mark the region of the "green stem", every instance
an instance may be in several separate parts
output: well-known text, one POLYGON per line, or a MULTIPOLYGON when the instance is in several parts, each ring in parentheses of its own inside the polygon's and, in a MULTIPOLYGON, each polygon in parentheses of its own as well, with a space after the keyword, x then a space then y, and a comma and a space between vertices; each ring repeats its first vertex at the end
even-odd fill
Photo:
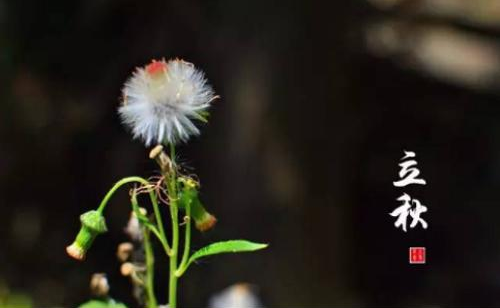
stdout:
POLYGON ((154 292, 154 256, 150 238, 150 234, 148 230, 144 229, 144 243, 146 262, 146 277, 145 286, 147 298, 147 308, 157 308, 157 301, 154 292))
MULTIPOLYGON (((164 229, 163 222, 161 216, 161 212, 160 212, 156 194, 151 190, 149 190, 149 192, 150 198, 152 203, 155 216, 160 235, 164 240, 166 244, 166 246, 169 247, 168 244, 167 238, 164 229)), ((167 251, 171 249, 169 248, 168 248, 167 251)))
POLYGON ((163 247, 167 256, 171 254, 171 250, 169 246, 166 238, 162 237, 156 227, 152 226, 146 226, 157 238, 159 240, 163 247))
MULTIPOLYGON (((157 199, 156 195, 152 189, 148 189, 148 191, 153 208, 158 227, 159 233, 154 232, 158 237, 164 248, 168 255, 170 252, 170 247, 165 233, 157 199)), ((132 176, 124 178, 119 181, 110 189, 101 202, 97 210, 98 212, 102 213, 106 207, 110 199, 118 189, 122 186, 127 184, 136 182, 146 186, 151 184, 145 179, 141 177, 137 176, 132 176)))
POLYGON ((172 224, 172 247, 170 257, 169 290, 169 308, 177 308, 177 283, 178 277, 176 276, 179 247, 179 229, 177 195, 177 182, 175 166, 175 147, 172 143, 170 146, 170 155, 174 166, 168 175, 167 189, 169 194, 170 209, 172 224))
POLYGON ((137 182, 145 185, 149 185, 148 181, 141 177, 135 176, 130 176, 132 177, 127 177, 122 179, 119 181, 110 189, 101 202, 97 210, 100 213, 102 213, 110 199, 117 190, 122 186, 129 183, 137 182))
POLYGON ((184 247, 183 256, 181 262, 177 271, 176 272, 176 276, 180 278, 187 268, 187 264, 190 251, 191 233, 191 206, 190 204, 186 204, 186 208, 185 209, 186 213, 185 218, 186 216, 185 234, 184 243, 184 247))

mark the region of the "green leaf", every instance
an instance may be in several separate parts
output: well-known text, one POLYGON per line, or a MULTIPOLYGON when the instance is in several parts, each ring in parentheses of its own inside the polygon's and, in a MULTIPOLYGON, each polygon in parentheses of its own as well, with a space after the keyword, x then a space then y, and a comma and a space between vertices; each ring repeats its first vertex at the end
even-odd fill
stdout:
POLYGON ((194 253, 189 259, 188 264, 190 264, 194 261, 203 257, 211 255, 227 253, 231 253, 248 252, 254 251, 266 248, 269 244, 256 243, 245 240, 228 240, 230 241, 218 242, 214 243, 204 247, 194 253))
POLYGON ((111 298, 107 298, 109 299, 93 299, 86 302, 77 307, 80 308, 126 308, 128 307, 124 304, 120 302, 118 302, 111 298))

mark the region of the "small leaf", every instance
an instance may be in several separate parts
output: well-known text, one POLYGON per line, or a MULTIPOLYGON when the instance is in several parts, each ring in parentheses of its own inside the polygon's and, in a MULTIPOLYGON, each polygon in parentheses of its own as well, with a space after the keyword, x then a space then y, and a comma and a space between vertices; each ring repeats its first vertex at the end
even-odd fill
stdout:
POLYGON ((228 240, 230 241, 218 242, 214 243, 204 247, 194 253, 190 258, 188 264, 189 264, 198 259, 204 257, 211 255, 227 253, 231 253, 248 252, 254 251, 266 248, 269 244, 256 243, 245 240, 228 240))
MULTIPOLYGON (((10 293, 9 295, 8 291, 5 295, 0 293, 0 308, 7 308, 11 307, 22 308, 30 308, 34 307, 33 302, 32 304, 32 299, 26 295, 21 293, 10 293)), ((0 292, 1 292, 5 291, 0 284, 0 292)))

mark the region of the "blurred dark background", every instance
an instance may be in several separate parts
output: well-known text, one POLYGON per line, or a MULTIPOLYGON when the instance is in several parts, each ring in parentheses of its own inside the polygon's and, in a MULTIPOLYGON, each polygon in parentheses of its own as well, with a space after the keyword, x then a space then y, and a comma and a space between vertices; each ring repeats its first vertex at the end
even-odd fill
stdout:
MULTIPOLYGON (((134 306, 129 279, 120 276, 114 248, 127 238, 122 231, 130 214, 126 189, 118 194, 107 209, 109 232, 97 240, 86 261, 81 264, 67 257, 64 250, 79 229, 78 214, 96 207, 107 190, 121 177, 132 175, 150 176, 156 165, 147 158, 148 150, 132 138, 120 123, 117 112, 122 84, 133 70, 153 59, 181 57, 203 69, 221 99, 214 104, 210 121, 201 134, 179 149, 182 163, 196 170, 201 180, 203 201, 220 220, 215 230, 194 238, 194 249, 221 239, 242 238, 271 243, 269 248, 259 253, 213 257, 190 269, 180 282, 180 307, 204 306, 213 294, 239 281, 252 284, 266 307, 378 306, 500 306, 500 229, 499 218, 500 148, 500 98, 498 94, 500 63, 500 6, 497 1, 440 0, 302 1, 180 1, 155 1, 105 0, 71 1, 0 0, 0 218, 0 294, 23 293, 38 307, 75 306, 89 297, 88 284, 92 272, 107 272, 112 296, 134 306), (393 226, 395 219, 387 214, 400 205, 396 200, 405 190, 394 187, 404 149, 416 152, 419 170, 428 184, 406 190, 430 209, 422 216, 429 224, 427 231, 417 227, 405 233, 393 226), (409 246, 427 246, 427 265, 408 265, 409 246)), ((158 252, 157 291, 161 303, 166 302, 167 262, 158 252)))

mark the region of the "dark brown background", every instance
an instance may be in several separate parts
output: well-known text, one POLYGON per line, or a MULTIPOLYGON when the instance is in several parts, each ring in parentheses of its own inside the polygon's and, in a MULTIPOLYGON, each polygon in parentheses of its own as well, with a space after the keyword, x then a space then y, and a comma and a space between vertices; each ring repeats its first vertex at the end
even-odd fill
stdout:
MULTIPOLYGON (((120 192, 107 209, 110 232, 99 238, 85 263, 76 263, 63 252, 78 230, 78 214, 95 207, 109 187, 124 175, 152 175, 156 166, 147 159, 148 151, 121 126, 116 112, 122 84, 134 68, 154 58, 182 57, 202 68, 221 99, 213 105, 211 121, 200 136, 178 150, 184 163, 197 171, 202 183, 202 199, 220 220, 216 230, 194 238, 194 249, 217 239, 244 238, 270 243, 269 249, 257 253, 214 257, 191 269, 180 283, 180 306, 203 306, 212 294, 238 281, 254 283, 267 307, 287 307, 438 305, 450 306, 499 305, 500 240, 498 183, 500 179, 500 101, 495 90, 473 89, 447 83, 369 53, 365 47, 365 29, 373 19, 385 16, 364 1, 239 1, 229 0, 197 1, 34 1, 4 1, 0 1, 0 109, 0 279, 14 290, 28 293, 38 306, 73 306, 88 298, 88 280, 92 272, 107 272, 114 297, 133 305, 128 279, 121 277, 114 255, 115 246, 126 238, 122 231, 129 213, 126 191, 120 192), (425 215, 429 230, 412 229, 406 234, 395 228, 388 213, 396 207, 402 190, 393 187, 403 149, 416 151, 420 169, 428 185, 407 190, 430 208, 425 215), (406 263, 408 246, 427 246, 429 264, 415 267, 406 263)), ((166 260, 158 254, 157 288, 160 302, 166 302, 166 260)), ((498 39, 496 30, 486 35, 498 39)))

